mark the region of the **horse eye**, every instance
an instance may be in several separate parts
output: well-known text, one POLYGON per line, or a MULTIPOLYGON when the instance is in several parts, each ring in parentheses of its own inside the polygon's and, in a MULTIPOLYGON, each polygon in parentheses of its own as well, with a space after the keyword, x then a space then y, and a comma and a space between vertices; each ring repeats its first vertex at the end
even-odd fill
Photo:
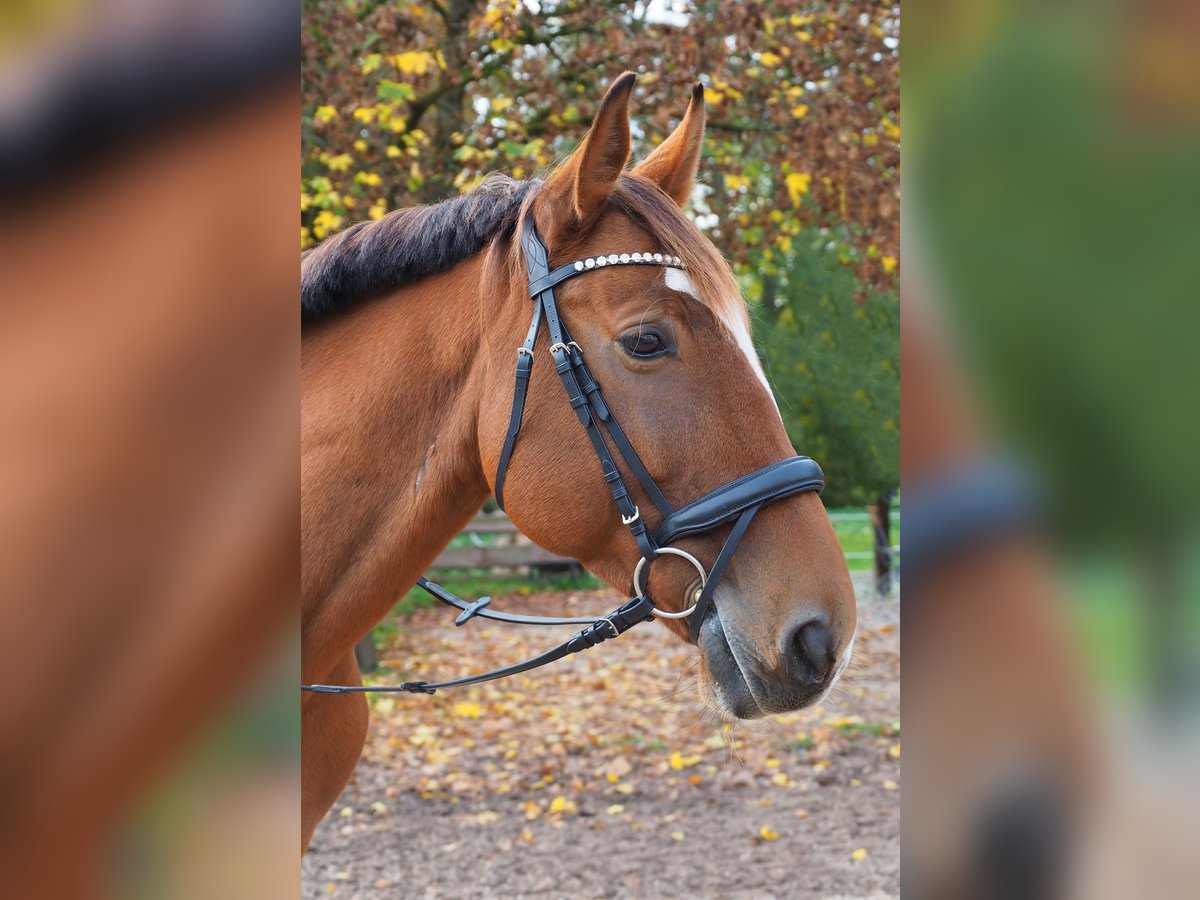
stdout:
POLYGON ((660 335, 653 331, 641 330, 624 336, 621 340, 622 345, 626 352, 637 358, 646 359, 657 357, 667 351, 666 343, 660 335))

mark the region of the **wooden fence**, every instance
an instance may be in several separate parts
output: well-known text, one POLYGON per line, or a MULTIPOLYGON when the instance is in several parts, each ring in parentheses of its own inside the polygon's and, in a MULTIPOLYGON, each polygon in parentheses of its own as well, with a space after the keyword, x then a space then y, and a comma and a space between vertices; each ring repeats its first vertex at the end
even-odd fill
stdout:
MULTIPOLYGON (((432 565, 433 569, 515 567, 531 565, 542 566, 568 566, 575 563, 573 559, 554 554, 541 548, 522 535, 512 521, 502 511, 477 515, 462 533, 466 540, 466 547, 461 541, 443 551, 432 565)), ((865 512, 832 512, 829 517, 834 521, 869 521, 869 514, 865 512)), ((848 558, 870 559, 875 555, 870 551, 852 551, 846 554, 848 558)), ((898 554, 900 546, 893 546, 893 553, 898 554)), ((894 514, 894 521, 898 521, 898 516, 894 514)))

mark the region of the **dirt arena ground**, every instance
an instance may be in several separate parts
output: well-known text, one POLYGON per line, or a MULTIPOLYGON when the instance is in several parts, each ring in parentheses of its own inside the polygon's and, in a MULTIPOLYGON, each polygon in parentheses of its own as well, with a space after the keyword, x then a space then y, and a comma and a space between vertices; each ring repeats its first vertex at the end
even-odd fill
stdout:
MULTIPOLYGON (((898 598, 875 599, 866 574, 856 575, 860 621, 855 663, 824 706, 734 727, 718 722, 700 707, 692 677, 695 652, 659 627, 647 626, 534 674, 435 696, 374 696, 371 732, 355 777, 318 830, 303 864, 303 898, 597 898, 601 897, 878 898, 899 896, 900 671, 898 598)), ((450 677, 520 659, 553 643, 558 630, 521 628, 478 620, 457 630, 448 611, 428 609, 414 614, 383 654, 383 665, 372 679, 384 683, 410 677, 450 677)), ((498 609, 577 615, 609 610, 620 601, 610 590, 497 598, 498 609)))

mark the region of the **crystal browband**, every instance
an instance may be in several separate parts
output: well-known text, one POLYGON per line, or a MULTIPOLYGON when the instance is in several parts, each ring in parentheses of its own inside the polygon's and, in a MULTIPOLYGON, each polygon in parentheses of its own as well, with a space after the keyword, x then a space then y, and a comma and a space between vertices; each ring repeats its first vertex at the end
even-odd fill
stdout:
POLYGON ((578 271, 611 265, 626 265, 631 264, 654 265, 663 265, 678 268, 684 268, 684 264, 680 257, 667 255, 660 253, 636 253, 627 253, 602 255, 578 260, 573 263, 574 270, 578 271))

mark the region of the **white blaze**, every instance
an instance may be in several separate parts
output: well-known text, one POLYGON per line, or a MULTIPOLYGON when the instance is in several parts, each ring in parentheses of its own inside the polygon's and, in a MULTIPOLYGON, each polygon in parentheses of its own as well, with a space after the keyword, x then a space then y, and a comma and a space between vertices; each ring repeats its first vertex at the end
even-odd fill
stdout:
MULTIPOLYGON (((779 415, 779 409, 752 341, 748 326, 740 317, 733 317, 732 321, 725 321, 753 371, 763 385, 776 408, 779 415)), ((668 266, 665 271, 665 283, 669 289, 689 295, 694 299, 699 299, 698 291, 684 270, 668 266)))

